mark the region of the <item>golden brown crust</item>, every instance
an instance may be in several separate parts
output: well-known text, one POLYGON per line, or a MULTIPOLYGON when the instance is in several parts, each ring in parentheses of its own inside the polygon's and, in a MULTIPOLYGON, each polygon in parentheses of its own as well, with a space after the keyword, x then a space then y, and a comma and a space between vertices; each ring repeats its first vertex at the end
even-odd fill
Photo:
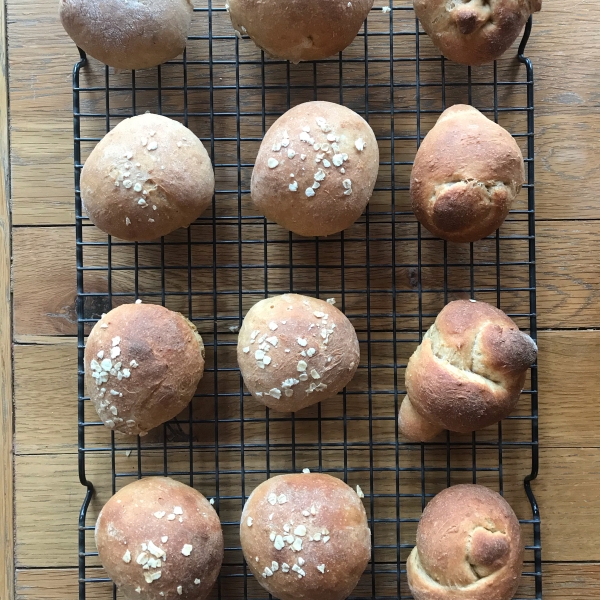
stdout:
POLYGON ((440 492, 426 507, 417 530, 417 544, 411 553, 407 562, 407 573, 409 586, 416 600, 510 600, 517 591, 522 570, 524 549, 518 520, 509 504, 498 493, 478 485, 457 485, 440 492))
POLYGON ((299 105, 288 111, 273 124, 263 139, 254 167, 251 184, 252 201, 260 212, 283 227, 303 236, 324 236, 339 232, 351 226, 362 214, 373 192, 379 168, 379 150, 373 131, 364 119, 348 108, 329 102, 316 101, 299 105))
POLYGON ((357 35, 373 4, 373 0, 328 0, 324 2, 317 0, 291 0, 284 2, 277 0, 228 0, 228 8, 234 29, 240 34, 248 34, 259 48, 263 49, 269 56, 289 60, 295 63, 302 61, 323 59, 338 53, 347 47, 357 35))
POLYGON ((265 481, 256 488, 247 501, 241 517, 240 532, 243 553, 248 565, 259 583, 274 596, 283 600, 343 600, 352 592, 369 561, 371 552, 370 535, 365 510, 356 492, 340 480, 325 474, 303 474, 280 475, 265 481))
POLYGON ((181 54, 185 48, 193 11, 191 0, 135 0, 127 2, 120 0, 60 0, 59 12, 63 27, 76 44, 91 56, 110 66, 121 69, 142 69, 156 66, 181 54))
POLYGON ((95 536, 100 559, 108 574, 127 600, 203 600, 208 597, 220 570, 224 551, 224 543, 219 517, 204 496, 192 488, 170 478, 152 477, 136 481, 119 490, 104 506, 97 520, 95 536))
POLYGON ((443 427, 434 422, 426 419, 418 412, 413 407, 408 395, 406 395, 401 403, 398 416, 401 432, 404 437, 410 440, 421 441, 428 441, 434 438, 443 431, 443 427))
POLYGON ((259 301, 248 312, 239 333, 237 353, 239 366, 246 386, 254 398, 273 409, 282 412, 296 411, 334 396, 351 380, 357 370, 360 358, 360 349, 355 330, 345 315, 332 305, 322 300, 294 294, 287 294, 259 301))
POLYGON ((81 174, 81 196, 83 205, 92 222, 104 232, 128 241, 145 241, 158 238, 192 222, 210 205, 214 192, 214 175, 209 157, 200 140, 188 129, 176 121, 156 114, 144 114, 126 120, 120 123, 99 142, 86 161, 81 174))
POLYGON ((500 126, 487 118, 475 108, 465 105, 456 105, 443 112, 436 124, 424 139, 416 155, 412 171, 410 189, 413 210, 418 220, 432 233, 440 238, 455 242, 469 242, 481 239, 494 232, 504 221, 525 180, 524 163, 519 146, 510 134, 500 126))
POLYGON ((541 0, 471 0, 467 2, 459 0, 414 0, 414 9, 424 29, 430 36, 434 44, 447 58, 466 65, 479 65, 492 62, 508 50, 519 34, 531 14, 541 10, 541 0))
POLYGON ((401 407, 399 418, 400 431, 407 438, 416 441, 426 441, 443 429, 465 433, 486 427, 508 416, 518 401, 528 368, 536 359, 537 347, 531 338, 519 330, 515 323, 500 310, 486 303, 461 300, 449 303, 441 312, 410 359, 406 371, 407 396, 403 402, 411 406, 401 407))
POLYGON ((174 417, 190 403, 204 370, 204 347, 201 338, 193 324, 180 314, 160 306, 147 304, 129 304, 117 307, 104 316, 94 327, 87 341, 84 360, 87 392, 100 417, 108 427, 129 435, 142 434, 174 417))

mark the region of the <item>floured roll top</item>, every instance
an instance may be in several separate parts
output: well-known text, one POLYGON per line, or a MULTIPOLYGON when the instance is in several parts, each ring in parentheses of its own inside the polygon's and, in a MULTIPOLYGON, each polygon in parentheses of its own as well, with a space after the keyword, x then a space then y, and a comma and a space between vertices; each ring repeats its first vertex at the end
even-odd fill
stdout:
POLYGON ((185 48, 193 14, 193 3, 189 0, 60 0, 59 12, 62 23, 66 31, 76 44, 91 56, 110 66, 120 69, 144 69, 159 65, 180 55, 185 48))

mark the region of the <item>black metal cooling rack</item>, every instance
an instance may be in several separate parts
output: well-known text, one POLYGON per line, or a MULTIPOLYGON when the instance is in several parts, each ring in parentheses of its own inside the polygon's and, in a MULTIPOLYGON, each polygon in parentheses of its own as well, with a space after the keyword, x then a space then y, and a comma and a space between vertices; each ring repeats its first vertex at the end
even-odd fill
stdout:
POLYGON ((74 105, 79 365, 79 476, 87 491, 79 519, 79 598, 118 598, 118 594, 100 567, 93 539, 94 520, 103 503, 120 487, 141 476, 168 475, 196 487, 213 500, 222 520, 226 546, 224 566, 212 597, 222 599, 268 598, 248 572, 241 554, 237 529, 242 506, 255 485, 273 474, 309 468, 338 475, 352 485, 361 484, 372 531, 373 558, 352 599, 410 599, 404 564, 413 545, 417 523, 425 503, 445 486, 476 481, 504 493, 519 515, 526 540, 525 571, 518 599, 542 598, 540 516, 530 483, 538 473, 537 369, 533 366, 517 412, 498 425, 468 436, 447 433, 445 440, 424 444, 398 442, 396 414, 402 397, 405 363, 438 312, 450 299, 470 297, 496 304, 536 338, 534 215, 534 112, 533 67, 523 53, 531 31, 530 19, 517 52, 492 65, 471 70, 442 59, 417 24, 412 8, 395 0, 386 11, 375 7, 354 43, 336 58, 297 65, 266 58, 250 41, 234 37, 225 9, 201 0, 184 57, 144 72, 116 73, 82 55, 73 72, 74 105), (366 118, 375 130, 381 153, 380 175, 369 209, 351 229, 330 238, 311 239, 294 236, 255 214, 248 200, 252 163, 267 127, 291 106, 314 98, 342 102, 366 118), (98 140, 122 119, 149 110, 180 120, 199 136, 212 156, 216 177, 214 206, 189 227, 153 243, 127 243, 106 236, 90 225, 82 211, 78 182, 83 161, 98 140), (207 372, 188 411, 143 438, 118 438, 99 422, 84 390, 83 357, 86 336, 95 321, 113 306, 139 298, 181 311, 196 324, 207 346, 207 372), (453 245, 431 237, 413 218, 408 199, 409 172, 418 144, 447 105, 469 102, 510 131, 521 145, 527 166, 525 192, 496 236, 468 245, 453 245), (355 378, 339 397, 291 416, 274 413, 254 403, 244 390, 235 359, 236 332, 248 307, 265 296, 289 291, 333 298, 355 325, 361 344, 361 365, 355 378))

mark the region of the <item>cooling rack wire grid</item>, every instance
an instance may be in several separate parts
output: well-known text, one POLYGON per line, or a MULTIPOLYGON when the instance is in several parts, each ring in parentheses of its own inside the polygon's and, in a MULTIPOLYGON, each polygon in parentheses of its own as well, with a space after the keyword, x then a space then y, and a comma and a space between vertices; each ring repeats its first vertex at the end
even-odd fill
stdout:
POLYGON ((534 134, 533 67, 523 53, 532 28, 530 19, 520 44, 495 64, 469 69, 441 58, 404 0, 392 0, 389 11, 374 7, 358 37, 343 53, 330 59, 296 65, 268 58, 249 40, 235 37, 225 7, 201 0, 195 10, 192 33, 184 57, 148 71, 116 73, 82 54, 73 78, 77 253, 79 376, 79 474, 87 489, 79 520, 79 598, 96 600, 120 597, 100 566, 92 533, 99 509, 117 489, 142 476, 167 475, 193 486, 213 500, 223 525, 226 549, 222 572, 211 597, 228 600, 269 598, 244 566, 237 529, 243 504, 254 487, 269 476, 307 468, 332 474, 361 487, 372 534, 372 559, 351 599, 410 599, 404 563, 415 541, 416 526, 427 500, 452 483, 477 482, 503 493, 520 517, 526 543, 524 574, 517 600, 542 598, 540 516, 530 485, 538 470, 537 369, 533 365, 517 410, 502 423, 471 435, 447 434, 444 440, 424 444, 399 442, 396 417, 404 392, 404 371, 409 357, 445 302, 458 298, 474 298, 500 307, 536 339, 534 215, 534 134), (380 148, 380 172, 374 194, 365 214, 348 231, 326 238, 300 238, 267 221, 253 210, 249 194, 252 166, 263 136, 274 120, 292 106, 315 99, 341 103, 362 115, 373 126, 380 148), (132 243, 112 239, 93 227, 82 213, 78 179, 86 157, 101 137, 123 119, 147 111, 157 112, 180 121, 201 138, 213 161, 217 183, 213 206, 192 225, 153 243, 132 243), (119 438, 101 424, 83 388, 83 353, 86 336, 101 313, 139 298, 181 312, 195 323, 206 345, 207 369, 188 411, 143 438, 119 438), (419 143, 445 108, 457 103, 470 103, 514 134, 526 160, 527 182, 505 223, 495 235, 473 244, 454 245, 434 238, 413 218, 408 194, 411 165, 419 143), (361 364, 353 381, 336 398, 294 414, 272 413, 245 394, 236 359, 237 330, 246 311, 261 298, 290 291, 333 299, 354 324, 361 344, 361 364))

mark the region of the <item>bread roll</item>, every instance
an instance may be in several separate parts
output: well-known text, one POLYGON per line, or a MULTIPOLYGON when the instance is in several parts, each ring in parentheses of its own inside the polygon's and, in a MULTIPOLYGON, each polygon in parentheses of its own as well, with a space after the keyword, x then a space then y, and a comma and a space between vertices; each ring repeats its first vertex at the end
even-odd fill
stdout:
POLYGON ((97 520, 95 535, 100 560, 107 573, 127 600, 202 600, 208 597, 219 573, 224 553, 224 543, 219 517, 204 496, 190 487, 167 477, 151 477, 136 481, 119 490, 104 506, 97 520))
POLYGON ((508 503, 497 493, 479 485, 456 485, 441 492, 431 500, 425 509, 417 529, 416 547, 412 551, 407 562, 408 583, 415 600, 509 600, 513 598, 519 585, 523 563, 524 546, 517 517, 508 503))
POLYGON ((161 306, 146 304, 129 304, 117 307, 104 316, 94 327, 87 341, 84 358, 86 387, 91 400, 106 426, 117 431, 130 435, 142 434, 174 417, 188 405, 204 372, 204 344, 194 325, 179 313, 173 312, 161 306))
POLYGON ((110 66, 121 69, 142 69, 156 66, 181 54, 185 48, 192 18, 193 6, 191 0, 60 0, 59 12, 62 23, 67 33, 80 48, 93 57, 110 66))
POLYGON ((126 120, 120 123, 99 142, 85 162, 80 181, 82 203, 92 222, 104 232, 128 241, 147 241, 166 235, 180 227, 188 227, 211 203, 214 192, 214 175, 209 157, 200 140, 188 129, 176 121, 154 114, 144 114, 126 120))
POLYGON ((356 492, 340 480, 325 474, 302 473, 276 476, 260 484, 247 500, 241 517, 240 534, 243 553, 250 569, 261 585, 273 596, 282 600, 343 600, 353 591, 369 561, 371 552, 370 533, 364 508, 356 492))
POLYGON ((347 47, 357 35, 373 4, 373 0, 294 0, 284 2, 277 0, 228 0, 226 7, 229 11, 233 27, 238 34, 248 34, 258 47, 274 58, 286 59, 294 63, 302 61, 323 59, 338 53, 347 47))
POLYGON ((252 199, 258 211, 283 227, 303 236, 327 236, 350 227, 362 214, 372 194, 377 177, 379 164, 379 151, 373 131, 366 121, 345 106, 319 101, 301 104, 288 111, 273 124, 263 139, 252 174, 251 187, 252 199))
POLYGON ((482 302, 459 300, 448 304, 440 313, 409 360, 406 371, 406 384, 407 394, 402 403, 399 416, 399 425, 401 434, 412 441, 427 441, 444 429, 464 433, 472 432, 495 423, 509 415, 517 403, 525 381, 527 370, 536 359, 537 346, 529 336, 519 330, 515 323, 499 309, 482 302))
POLYGON ((436 124, 424 139, 416 155, 411 175, 410 190, 413 210, 418 220, 433 234, 443 239, 454 242, 473 242, 492 234, 504 221, 525 180, 523 156, 517 143, 505 129, 487 118, 475 108, 465 105, 456 105, 443 112, 436 124))
POLYGON ((530 15, 541 10, 542 0, 497 0, 493 2, 452 0, 414 0, 414 9, 424 29, 444 56, 459 63, 476 66, 494 61, 507 51, 519 35, 530 15))
POLYGON ((332 305, 322 300, 294 294, 287 294, 259 301, 248 312, 239 333, 237 352, 239 366, 246 386, 254 398, 276 411, 285 412, 296 411, 334 396, 351 380, 357 369, 360 358, 359 343, 353 326, 344 314, 332 305))

